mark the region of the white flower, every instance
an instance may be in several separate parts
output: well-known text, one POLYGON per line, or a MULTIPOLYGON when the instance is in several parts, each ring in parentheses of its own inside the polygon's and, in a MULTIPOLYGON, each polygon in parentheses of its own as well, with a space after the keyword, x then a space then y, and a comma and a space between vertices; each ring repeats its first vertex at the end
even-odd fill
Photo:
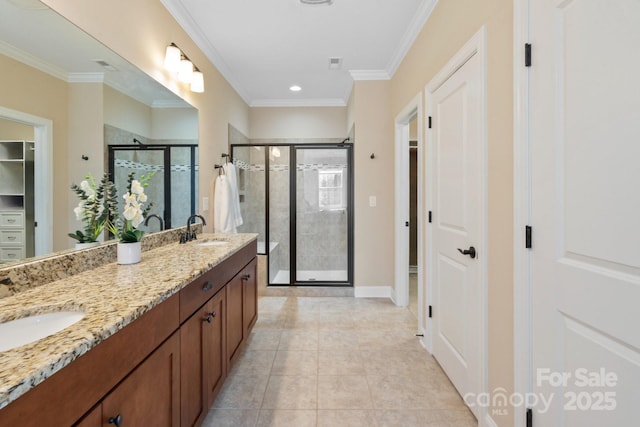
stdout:
POLYGON ((131 221, 138 216, 141 216, 141 212, 138 206, 130 205, 124 209, 123 214, 126 220, 131 220, 131 221))
POLYGON ((83 180, 80 184, 80 188, 84 191, 89 198, 94 197, 95 199, 95 192, 87 180, 83 180))
POLYGON ((138 210, 137 213, 131 220, 133 227, 136 228, 142 223, 144 219, 141 211, 138 210))
POLYGON ((138 180, 133 180, 131 184, 131 192, 134 194, 143 194, 144 192, 144 187, 142 186, 138 180))
POLYGON ((138 201, 142 203, 146 202, 147 200, 147 195, 144 193, 140 193, 138 196, 138 201))
POLYGON ((84 204, 81 202, 75 209, 74 207, 74 212, 78 221, 82 221, 83 220, 84 212, 84 204))

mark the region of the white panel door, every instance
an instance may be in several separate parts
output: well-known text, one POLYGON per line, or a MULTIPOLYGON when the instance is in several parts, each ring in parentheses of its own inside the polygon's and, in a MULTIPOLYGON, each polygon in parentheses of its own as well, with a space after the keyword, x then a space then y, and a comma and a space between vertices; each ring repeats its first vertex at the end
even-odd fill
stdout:
POLYGON ((461 395, 479 392, 480 364, 479 344, 481 337, 480 306, 481 302, 480 269, 478 258, 486 255, 481 253, 465 255, 459 251, 477 250, 481 245, 482 149, 482 130, 481 63, 478 53, 474 55, 438 88, 432 94, 432 117, 433 195, 434 222, 433 239, 433 272, 434 288, 433 347, 434 355, 461 395))
POLYGON ((534 426, 638 426, 637 408, 640 401, 640 53, 640 0, 534 0, 530 2, 533 63, 531 70, 531 165, 533 246, 532 251, 532 384, 534 393, 551 401, 550 408, 540 402, 534 407, 534 426))

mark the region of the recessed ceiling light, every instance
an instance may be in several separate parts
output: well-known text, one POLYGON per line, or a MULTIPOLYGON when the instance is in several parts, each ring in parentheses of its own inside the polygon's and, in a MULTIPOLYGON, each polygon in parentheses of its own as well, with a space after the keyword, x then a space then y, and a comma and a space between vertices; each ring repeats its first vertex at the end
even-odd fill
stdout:
POLYGON ((294 85, 290 87, 289 90, 295 92, 301 91, 303 89, 298 85, 294 85))

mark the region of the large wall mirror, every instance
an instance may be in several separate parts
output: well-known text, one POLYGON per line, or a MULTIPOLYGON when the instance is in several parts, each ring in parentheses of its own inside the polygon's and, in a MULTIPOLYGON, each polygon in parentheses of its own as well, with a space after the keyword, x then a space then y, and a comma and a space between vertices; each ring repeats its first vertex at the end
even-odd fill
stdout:
MULTIPOLYGON (((69 187, 72 182, 78 183, 88 172, 99 179, 104 172, 110 172, 121 193, 129 172, 140 174, 156 172, 148 194, 154 205, 152 212, 160 217, 164 226, 182 226, 196 207, 197 181, 198 114, 195 108, 93 38, 37 0, 0 0, 0 264, 36 256, 43 256, 54 251, 73 248, 75 242, 66 235, 83 226, 74 219, 73 208, 79 201, 69 187)), ((149 222, 147 232, 159 231, 161 221, 149 222)))

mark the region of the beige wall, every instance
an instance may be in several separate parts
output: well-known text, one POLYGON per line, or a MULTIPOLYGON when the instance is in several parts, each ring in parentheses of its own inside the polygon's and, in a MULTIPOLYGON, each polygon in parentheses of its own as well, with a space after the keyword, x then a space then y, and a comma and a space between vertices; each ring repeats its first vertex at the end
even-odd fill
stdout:
MULTIPOLYGON (((67 154, 68 158, 68 173, 67 182, 79 184, 87 174, 91 174, 96 180, 101 180, 106 163, 104 147, 103 94, 104 85, 100 83, 74 83, 69 85, 68 111, 69 115, 69 130, 67 154), (81 156, 86 156, 89 160, 84 160, 81 156)), ((69 187, 70 183, 66 188, 69 200, 67 206, 67 225, 68 232, 72 232, 83 227, 81 222, 76 220, 73 209, 78 204, 78 199, 69 187)), ((67 237, 65 241, 58 243, 62 246, 71 247, 75 241, 67 237)), ((54 227, 59 228, 59 223, 55 223, 54 227)), ((56 194, 54 198, 58 196, 58 190, 56 194)))
POLYGON ((253 139, 260 138, 346 138, 346 107, 251 107, 250 112, 250 132, 248 136, 253 139))
MULTIPOLYGON (((474 34, 484 25, 487 31, 488 192, 488 269, 489 391, 503 386, 510 394, 513 389, 513 259, 512 251, 513 233, 513 174, 512 167, 513 94, 512 90, 513 44, 513 13, 511 0, 450 0, 439 2, 428 21, 398 69, 391 82, 391 108, 393 117, 419 93, 432 78, 463 45, 474 34)), ((493 419, 501 427, 513 425, 513 413, 501 416, 494 415, 493 419)))
POLYGON ((0 140, 22 140, 33 141, 34 137, 34 128, 31 126, 23 124, 10 120, 5 120, 0 118, 0 140))
POLYGON ((354 286, 394 286, 394 205, 395 201, 394 188, 394 144, 393 121, 390 106, 391 85, 389 81, 355 81, 349 104, 352 110, 355 131, 354 152, 355 193, 354 248, 354 286), (376 197, 376 207, 370 207, 369 200, 370 195, 376 197), (375 159, 370 158, 373 152, 375 159))
POLYGON ((67 236, 67 218, 73 213, 68 210, 69 198, 71 194, 68 172, 69 168, 68 155, 68 109, 69 85, 65 82, 0 54, 0 67, 2 74, 0 81, 0 105, 13 110, 51 120, 53 124, 53 159, 54 163, 53 180, 53 187, 56 194, 53 198, 53 250, 59 250, 67 248, 70 240, 67 236))
POLYGON ((152 108, 106 85, 104 87, 104 123, 148 138, 152 138, 152 108))
MULTIPOLYGON (((45 3, 117 53, 186 100, 198 109, 199 166, 200 164, 199 187, 200 196, 208 195, 214 172, 213 164, 217 162, 221 153, 227 151, 228 123, 245 134, 249 135, 249 107, 220 74, 158 0, 138 0, 134 2, 126 0, 114 0, 107 2, 99 0, 87 0, 80 2, 73 0, 44 0, 45 3), (187 85, 177 83, 174 77, 164 70, 163 63, 165 47, 172 42, 176 43, 203 72, 205 81, 205 93, 199 94, 190 92, 187 85)), ((209 224, 213 223, 211 211, 203 212, 209 224)))
POLYGON ((158 140, 164 140, 171 139, 175 140, 186 139, 198 139, 198 110, 191 108, 152 108, 152 127, 151 138, 158 140))

